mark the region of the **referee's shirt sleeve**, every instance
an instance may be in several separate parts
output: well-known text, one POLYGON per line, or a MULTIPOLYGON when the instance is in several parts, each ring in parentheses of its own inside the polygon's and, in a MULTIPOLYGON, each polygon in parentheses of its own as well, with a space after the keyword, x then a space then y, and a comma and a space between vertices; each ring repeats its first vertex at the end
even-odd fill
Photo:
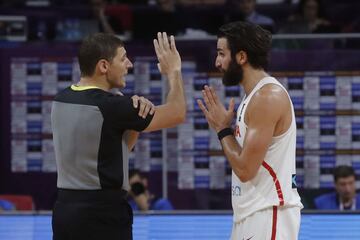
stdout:
POLYGON ((145 119, 139 116, 138 114, 140 107, 136 108, 133 106, 133 102, 131 98, 126 96, 110 95, 103 106, 106 121, 109 121, 117 128, 125 130, 129 129, 141 132, 148 127, 153 118, 154 114, 152 115, 148 114, 145 119))

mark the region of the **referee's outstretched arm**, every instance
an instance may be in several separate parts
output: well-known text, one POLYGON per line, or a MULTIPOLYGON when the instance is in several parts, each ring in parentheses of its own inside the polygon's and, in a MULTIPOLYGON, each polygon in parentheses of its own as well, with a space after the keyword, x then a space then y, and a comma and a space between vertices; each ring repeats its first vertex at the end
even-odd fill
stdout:
POLYGON ((159 62, 158 67, 160 71, 168 80, 169 86, 169 90, 166 101, 163 105, 156 106, 155 113, 153 118, 149 125, 144 131, 146 132, 160 130, 160 129, 173 127, 185 121, 186 117, 186 105, 181 70, 181 58, 176 48, 174 36, 170 36, 170 44, 166 32, 161 33, 159 32, 156 39, 154 39, 154 45, 156 54, 159 62))

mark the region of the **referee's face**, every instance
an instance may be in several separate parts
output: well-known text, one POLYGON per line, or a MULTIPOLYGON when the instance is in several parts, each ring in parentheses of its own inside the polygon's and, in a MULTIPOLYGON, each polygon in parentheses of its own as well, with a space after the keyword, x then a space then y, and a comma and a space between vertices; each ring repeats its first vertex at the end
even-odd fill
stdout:
POLYGON ((133 67, 133 66, 132 62, 128 59, 125 48, 124 47, 120 47, 117 49, 117 53, 110 64, 109 71, 108 69, 107 76, 107 80, 112 88, 124 88, 126 85, 124 76, 128 74, 128 70, 133 67))

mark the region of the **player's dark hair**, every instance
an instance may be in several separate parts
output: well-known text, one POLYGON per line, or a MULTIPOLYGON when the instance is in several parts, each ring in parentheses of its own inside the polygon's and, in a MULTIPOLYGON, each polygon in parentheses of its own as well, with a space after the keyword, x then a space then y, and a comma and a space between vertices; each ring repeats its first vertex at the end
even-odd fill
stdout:
POLYGON ((115 36, 111 34, 100 33, 96 33, 85 37, 81 44, 78 54, 79 68, 80 66, 81 76, 85 77, 89 77, 93 75, 95 70, 96 65, 100 59, 104 59, 110 62, 116 56, 118 48, 124 46, 123 42, 115 36))
POLYGON ((238 22, 233 22, 222 25, 219 29, 218 38, 226 38, 230 49, 232 58, 235 59, 235 55, 240 51, 246 52, 248 59, 248 61, 253 68, 260 69, 266 69, 268 65, 269 59, 269 53, 271 48, 272 36, 270 32, 264 29, 258 25, 247 22, 237 21, 238 22))

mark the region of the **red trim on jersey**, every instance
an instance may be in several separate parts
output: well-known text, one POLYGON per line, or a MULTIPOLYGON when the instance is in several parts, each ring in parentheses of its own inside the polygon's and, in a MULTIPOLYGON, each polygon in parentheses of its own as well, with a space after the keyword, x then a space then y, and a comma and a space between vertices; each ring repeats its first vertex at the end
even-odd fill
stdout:
POLYGON ((264 160, 262 163, 262 165, 269 173, 272 177, 275 184, 276 189, 279 200, 280 207, 284 205, 284 199, 280 183, 277 177, 275 172, 274 171, 271 167, 272 166, 268 165, 264 160))
POLYGON ((272 229, 271 240, 275 240, 276 239, 276 235, 277 219, 277 206, 273 206, 273 214, 272 229))

